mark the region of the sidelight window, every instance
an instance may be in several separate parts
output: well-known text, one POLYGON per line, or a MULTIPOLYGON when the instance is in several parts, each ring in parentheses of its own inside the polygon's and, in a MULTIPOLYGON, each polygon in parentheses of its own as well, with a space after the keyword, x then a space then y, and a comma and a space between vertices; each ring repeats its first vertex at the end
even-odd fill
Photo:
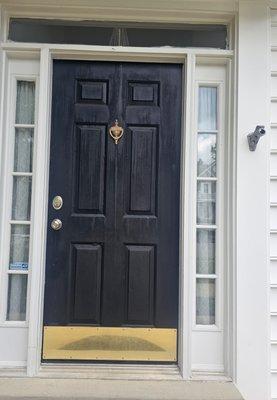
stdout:
POLYGON ((13 142, 13 160, 11 168, 11 177, 12 183, 10 217, 9 225, 10 237, 10 242, 8 264, 8 287, 6 317, 7 321, 26 321, 26 305, 28 281, 30 233, 31 215, 32 182, 33 164, 33 146, 35 122, 35 81, 19 80, 16 80, 16 101, 14 121, 12 128, 13 142))
POLYGON ((217 231, 217 154, 218 124, 218 88, 214 86, 202 86, 200 85, 198 89, 198 106, 197 159, 197 181, 196 244, 196 325, 212 325, 216 324, 216 296, 217 274, 216 261, 217 231))

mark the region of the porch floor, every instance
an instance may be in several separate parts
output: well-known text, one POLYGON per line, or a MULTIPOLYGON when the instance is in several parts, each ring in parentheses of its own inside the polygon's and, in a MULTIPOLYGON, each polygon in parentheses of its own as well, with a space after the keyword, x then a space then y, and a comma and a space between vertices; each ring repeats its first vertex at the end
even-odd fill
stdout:
POLYGON ((8 377, 6 378, 0 378, 0 400, 8 399, 33 400, 51 399, 68 400, 86 399, 97 400, 128 400, 232 400, 244 400, 241 396, 233 383, 229 382, 203 381, 147 381, 119 380, 73 379, 32 378, 18 378, 8 377))

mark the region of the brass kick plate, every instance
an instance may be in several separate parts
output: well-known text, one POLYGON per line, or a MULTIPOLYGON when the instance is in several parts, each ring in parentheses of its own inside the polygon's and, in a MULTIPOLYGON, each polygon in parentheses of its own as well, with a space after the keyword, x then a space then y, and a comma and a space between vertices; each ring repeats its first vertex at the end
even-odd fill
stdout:
POLYGON ((175 362, 177 359, 177 329, 155 328, 132 328, 128 327, 124 328, 104 327, 69 327, 45 326, 44 331, 43 359, 48 360, 66 360, 70 359, 75 360, 96 360, 117 361, 121 360, 132 361, 160 361, 175 362))

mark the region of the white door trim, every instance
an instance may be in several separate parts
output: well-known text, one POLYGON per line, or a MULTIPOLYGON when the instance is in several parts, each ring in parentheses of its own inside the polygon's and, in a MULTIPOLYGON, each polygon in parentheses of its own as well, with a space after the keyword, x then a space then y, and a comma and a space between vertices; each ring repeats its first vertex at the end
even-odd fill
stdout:
MULTIPOLYGON (((33 265, 42 267, 33 269, 30 296, 31 300, 29 315, 29 333, 27 370, 28 376, 37 376, 40 370, 44 369, 44 375, 47 368, 40 367, 42 330, 44 273, 46 242, 48 195, 48 174, 51 112, 51 91, 52 59, 57 58, 101 60, 131 61, 187 62, 185 85, 183 89, 186 96, 184 115, 188 115, 193 99, 189 98, 191 88, 186 85, 191 85, 191 80, 188 74, 193 74, 194 65, 197 49, 186 50, 172 49, 130 49, 114 48, 106 47, 101 49, 90 46, 37 46, 13 44, 5 44, 3 47, 9 56, 21 53, 40 52, 40 97, 38 115, 38 123, 37 146, 35 152, 36 161, 35 182, 36 192, 33 207, 34 222, 35 221, 33 234, 35 238, 40 238, 38 245, 34 248, 33 265)), ((193 308, 191 304, 193 300, 189 295, 191 288, 191 272, 189 268, 189 256, 191 249, 190 242, 191 232, 187 229, 190 212, 188 208, 181 212, 181 238, 180 286, 181 290, 180 297, 180 319, 186 327, 191 326, 193 308), (182 260, 182 254, 186 255, 186 259, 182 260)), ((191 332, 181 325, 179 331, 179 359, 180 377, 187 380, 191 375, 190 366, 191 332)), ((185 156, 181 170, 184 174, 182 180, 186 184, 182 188, 182 199, 187 198, 191 186, 189 168, 185 168, 185 164, 189 165, 191 154, 190 145, 183 140, 183 147, 182 152, 185 156)), ((232 51, 202 50, 200 54, 204 61, 213 63, 220 62, 226 63, 232 56, 232 51)), ((193 122, 188 118, 185 123, 186 132, 192 131, 193 122)), ((142 366, 136 369, 141 371, 139 376, 150 368, 142 366)), ((168 367, 168 372, 172 373, 173 369, 168 367)), ((166 370, 164 367, 162 377, 166 370)), ((182 204, 188 204, 187 200, 182 204)))
POLYGON ((33 265, 39 268, 32 268, 31 280, 30 285, 29 318, 29 330, 27 360, 27 376, 33 376, 38 373, 40 366, 43 319, 43 308, 46 252, 47 220, 48 190, 48 181, 50 142, 51 116, 51 90, 52 86, 51 77, 51 70, 52 66, 50 54, 48 49, 42 49, 40 55, 40 84, 39 91, 40 95, 38 112, 37 135, 36 147, 34 150, 34 163, 35 167, 34 176, 34 185, 35 191, 33 203, 33 236, 35 238, 39 238, 39 243, 37 248, 33 248, 33 265))
MULTIPOLYGON (((183 92, 186 96, 184 115, 190 115, 189 110, 194 106, 191 89, 187 86, 192 84, 191 80, 193 73, 197 53, 197 49, 186 50, 182 49, 128 49, 106 47, 102 48, 90 46, 71 46, 34 46, 17 44, 4 44, 3 48, 8 57, 20 57, 40 56, 40 77, 38 119, 38 124, 34 163, 35 167, 34 180, 33 221, 33 238, 40 238, 33 247, 32 262, 33 268, 31 273, 30 292, 29 329, 27 370, 28 376, 36 376, 40 369, 43 304, 44 273, 46 242, 48 191, 48 176, 51 111, 51 95, 52 59, 57 58, 101 60, 136 61, 181 62, 185 64, 187 59, 187 67, 185 73, 183 92)), ((187 379, 191 376, 190 363, 191 334, 189 328, 192 324, 192 305, 193 299, 188 297, 190 290, 191 272, 189 268, 189 259, 184 263, 181 254, 190 255, 190 240, 183 241, 184 231, 187 238, 191 237, 191 232, 187 232, 189 228, 190 211, 181 209, 181 226, 180 297, 180 314, 182 321, 179 332, 179 365, 181 377, 187 379)), ((232 56, 232 51, 200 50, 200 56, 206 62, 219 63, 226 63, 232 56)), ((181 169, 184 174, 181 179, 187 185, 186 192, 182 186, 182 199, 186 198, 181 204, 188 204, 187 196, 191 188, 189 168, 184 168, 184 164, 181 169)), ((189 144, 184 138, 182 153, 186 155, 182 162, 189 164, 192 151, 188 150, 189 144)), ((186 132, 192 132, 194 123, 193 119, 187 119, 184 127, 186 132)), ((137 369, 143 370, 143 367, 137 369)))
MULTIPOLYGON (((45 262, 48 198, 48 178, 50 145, 51 112, 52 60, 57 58, 117 61, 126 61, 178 62, 186 65, 183 91, 184 95, 184 105, 183 116, 187 115, 188 119, 183 117, 183 132, 181 177, 182 187, 180 222, 180 298, 179 360, 178 367, 165 367, 154 374, 149 372, 149 366, 136 366, 139 380, 144 375, 154 376, 158 379, 165 379, 166 374, 170 376, 174 375, 174 379, 191 379, 191 349, 192 337, 191 328, 193 319, 194 301, 191 280, 194 279, 191 269, 191 257, 194 257, 191 241, 194 236, 194 228, 191 223, 192 207, 189 197, 194 196, 195 183, 191 174, 191 163, 195 161, 195 142, 184 132, 195 132, 195 118, 190 111, 195 108, 194 96, 195 62, 213 65, 224 64, 229 68, 234 53, 228 50, 178 49, 159 49, 135 48, 125 49, 112 47, 55 45, 30 45, 14 43, 5 43, 2 48, 9 59, 35 57, 40 59, 40 66, 38 122, 36 145, 34 152, 34 181, 33 222, 33 237, 38 239, 33 247, 32 260, 33 269, 31 274, 30 291, 29 327, 27 369, 28 376, 36 376, 58 373, 58 367, 51 370, 51 366, 41 366, 41 353, 43 310, 44 271, 45 262)), ((229 365, 226 361, 227 370, 219 374, 214 374, 212 366, 210 374, 207 370, 206 378, 215 379, 226 379, 225 375, 231 376, 229 365)), ((127 378, 133 376, 133 372, 128 375, 127 368, 117 365, 119 371, 125 370, 124 374, 127 378)), ((70 367, 64 366, 60 368, 60 374, 65 373, 70 367)), ((107 370, 112 370, 111 377, 115 375, 116 368, 111 369, 110 365, 106 365, 107 370)), ((78 367, 74 369, 76 376, 82 375, 78 367)), ((96 369, 87 366, 93 376, 96 369)), ((74 367, 71 365, 69 373, 73 373, 74 367)), ((86 370, 83 376, 88 375, 86 370)))
POLYGON ((237 313, 235 330, 236 334, 236 373, 235 380, 240 391, 247 400, 270 399, 270 349, 269 274, 269 201, 270 119, 270 18, 268 1, 264 0, 259 1, 245 0, 239 2, 239 16, 237 30, 237 129, 236 166, 236 243, 235 278, 237 283, 234 293, 237 313), (252 132, 258 124, 266 125, 267 134, 259 143, 255 152, 250 152, 246 137, 247 133, 252 132))

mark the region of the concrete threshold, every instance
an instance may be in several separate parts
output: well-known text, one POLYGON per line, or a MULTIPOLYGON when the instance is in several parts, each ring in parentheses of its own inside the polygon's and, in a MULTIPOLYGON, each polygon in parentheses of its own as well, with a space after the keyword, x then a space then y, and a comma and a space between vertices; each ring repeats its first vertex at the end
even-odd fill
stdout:
POLYGON ((8 399, 15 400, 40 400, 44 399, 71 400, 83 399, 98 400, 185 400, 243 400, 240 394, 233 383, 229 382, 205 381, 147 381, 121 380, 71 379, 35 378, 8 378, 0 378, 0 400, 8 399))

